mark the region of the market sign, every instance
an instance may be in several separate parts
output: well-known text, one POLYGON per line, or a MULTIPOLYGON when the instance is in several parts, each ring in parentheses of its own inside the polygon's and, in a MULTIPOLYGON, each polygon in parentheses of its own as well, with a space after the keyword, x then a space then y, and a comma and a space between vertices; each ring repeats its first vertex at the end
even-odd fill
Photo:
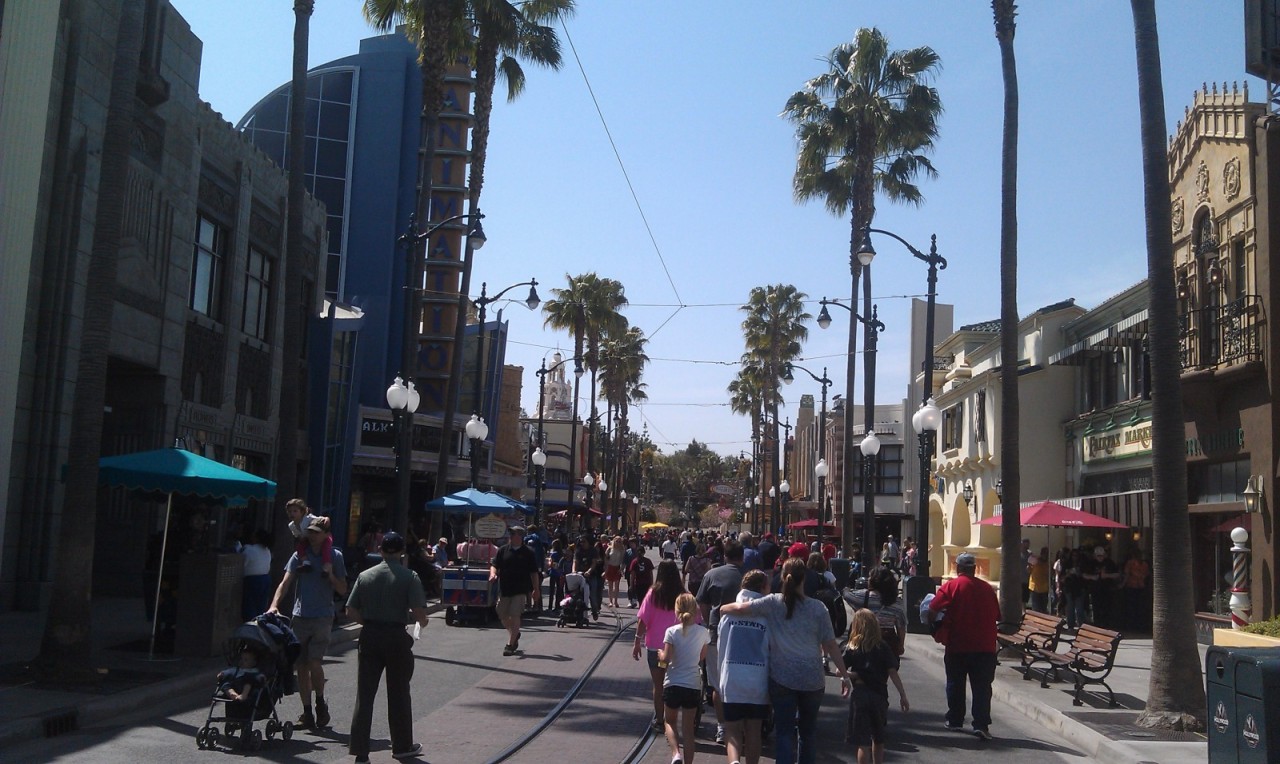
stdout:
POLYGON ((730 496, 735 495, 737 491, 734 486, 723 483, 718 483, 710 485, 710 492, 723 496, 730 496))
POLYGON ((1147 454, 1151 453, 1152 439, 1152 427, 1150 422, 1147 422, 1086 436, 1083 445, 1083 462, 1088 463, 1147 454))

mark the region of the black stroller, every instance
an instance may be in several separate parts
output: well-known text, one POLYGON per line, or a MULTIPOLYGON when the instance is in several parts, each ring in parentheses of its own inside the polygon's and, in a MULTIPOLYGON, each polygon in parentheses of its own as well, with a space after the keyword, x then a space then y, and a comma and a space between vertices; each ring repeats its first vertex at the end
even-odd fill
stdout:
POLYGON ((587 614, 588 610, 587 599, 588 590, 585 576, 578 573, 570 573, 565 575, 565 588, 566 596, 561 602, 561 613, 556 625, 561 628, 568 626, 583 628, 588 627, 587 614))
POLYGON ((235 629, 227 642, 227 669, 220 673, 206 722, 196 733, 196 742, 199 749, 216 749, 225 736, 225 746, 253 750, 260 748, 264 735, 270 741, 278 732, 284 740, 292 739, 293 722, 280 722, 275 707, 281 698, 296 691, 294 665, 301 647, 286 617, 274 614, 263 614, 235 629), (266 719, 265 730, 254 729, 254 723, 266 719))

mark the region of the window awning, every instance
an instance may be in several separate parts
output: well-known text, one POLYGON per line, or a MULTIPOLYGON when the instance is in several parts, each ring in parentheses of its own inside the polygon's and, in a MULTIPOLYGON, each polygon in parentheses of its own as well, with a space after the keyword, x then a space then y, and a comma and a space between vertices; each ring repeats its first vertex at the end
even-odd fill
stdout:
POLYGON ((1078 341, 1050 356, 1049 364, 1080 365, 1091 355, 1087 352, 1116 347, 1135 341, 1146 333, 1149 314, 1148 309, 1144 309, 1087 337, 1078 341))
POLYGON ((1151 509, 1153 492, 1149 490, 1136 491, 1058 499, 1054 499, 1055 502, 1124 524, 1130 527, 1142 529, 1151 527, 1151 509))

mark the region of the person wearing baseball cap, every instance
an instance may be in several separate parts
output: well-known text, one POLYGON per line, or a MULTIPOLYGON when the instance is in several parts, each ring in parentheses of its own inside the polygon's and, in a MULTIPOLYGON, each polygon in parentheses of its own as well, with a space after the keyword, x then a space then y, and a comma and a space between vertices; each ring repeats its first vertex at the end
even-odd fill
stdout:
POLYGON ((939 588, 927 611, 928 620, 931 624, 945 610, 944 663, 946 678, 946 696, 948 708, 944 724, 948 730, 962 730, 965 716, 966 683, 973 688, 972 711, 974 733, 982 740, 990 740, 992 682, 995 674, 997 646, 996 635, 1000 612, 998 599, 990 584, 976 576, 977 557, 969 552, 961 552, 955 561, 957 575, 939 588))
POLYGON ((348 750, 358 764, 368 763, 373 707, 382 674, 386 672, 388 720, 393 756, 396 760, 414 757, 421 753, 422 745, 414 742, 410 684, 415 665, 412 649, 413 641, 405 631, 406 624, 411 621, 425 627, 427 623, 426 598, 420 577, 401 562, 407 544, 400 534, 393 531, 385 534, 380 544, 381 562, 363 571, 352 588, 347 605, 348 617, 362 625, 358 654, 357 698, 352 719, 348 750))

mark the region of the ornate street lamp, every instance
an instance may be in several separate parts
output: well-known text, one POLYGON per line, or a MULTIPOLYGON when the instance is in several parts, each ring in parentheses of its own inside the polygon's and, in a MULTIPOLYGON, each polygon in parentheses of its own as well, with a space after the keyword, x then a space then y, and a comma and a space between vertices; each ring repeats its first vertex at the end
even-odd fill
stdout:
POLYGON ((918 437, 919 476, 918 489, 917 550, 916 563, 917 577, 928 578, 929 532, 929 498, 931 494, 931 460, 935 450, 935 440, 942 421, 942 413, 930 396, 912 417, 912 426, 918 437))
MULTIPOLYGON (((868 571, 876 562, 874 555, 875 529, 874 486, 875 458, 879 451, 879 441, 874 432, 875 386, 876 358, 879 333, 885 330, 885 326, 878 318, 878 306, 873 305, 870 318, 859 315, 849 306, 836 299, 829 300, 824 297, 820 302, 822 306, 817 322, 821 328, 828 328, 832 322, 827 306, 834 304, 847 309, 856 321, 863 324, 867 330, 867 340, 864 365, 864 431, 866 435, 862 443, 864 483, 863 488, 864 501, 863 520, 863 561, 864 571, 868 571)), ((852 440, 849 425, 852 421, 851 407, 852 401, 846 399, 846 430, 844 434, 845 475, 849 474, 848 465, 852 464, 852 440)), ((858 257, 864 266, 868 266, 876 253, 859 250, 858 257)), ((845 516, 844 540, 850 537, 851 517, 845 516)), ((851 496, 844 498, 846 510, 851 514, 851 496)), ((851 321, 850 332, 855 330, 851 321)))
MULTIPOLYGON (((474 301, 478 312, 475 377, 473 381, 473 411, 472 422, 478 418, 483 424, 484 364, 486 308, 489 304, 499 300, 510 290, 523 286, 530 286, 529 294, 523 302, 531 311, 536 310, 541 301, 536 291, 536 278, 507 287, 491 297, 487 296, 487 283, 482 283, 481 295, 474 301)), ((483 448, 473 440, 471 452, 471 485, 478 488, 480 464, 483 448)), ((472 423, 468 422, 467 429, 469 439, 473 430, 472 423)), ((486 436, 489 429, 485 426, 485 434, 480 437, 481 442, 486 436)))
MULTIPOLYGON (((482 248, 486 240, 480 221, 485 216, 478 211, 451 216, 428 227, 426 231, 419 233, 415 214, 411 214, 406 232, 397 239, 398 243, 406 252, 406 282, 404 288, 404 314, 399 376, 413 382, 417 375, 418 346, 421 316, 418 310, 423 289, 423 259, 419 254, 419 245, 445 226, 466 219, 475 220, 467 236, 467 246, 471 251, 482 248)), ((406 426, 397 431, 396 460, 396 498, 387 530, 406 531, 410 496, 412 461, 412 426, 406 426)), ((452 409, 447 404, 443 413, 443 431, 439 471, 447 471, 449 445, 452 440, 449 434, 452 427, 452 409)))
MULTIPOLYGON (((405 448, 405 440, 412 444, 411 433, 413 425, 413 417, 420 403, 420 395, 412 381, 406 382, 398 375, 386 392, 386 400, 392 411, 395 440, 394 450, 397 474, 397 483, 406 482, 399 479, 402 472, 407 476, 411 463, 408 458, 402 459, 402 453, 407 457, 411 457, 411 447, 405 448)), ((406 487, 402 501, 397 501, 392 508, 407 504, 408 494, 406 487)), ((393 516, 390 521, 394 523, 397 519, 393 516)), ((407 507, 405 507, 405 515, 407 519, 407 507)))
MULTIPOLYGON (((932 407, 933 412, 937 412, 937 407, 933 405, 933 378, 935 311, 937 287, 937 271, 947 267, 947 260, 937 253, 937 235, 931 235, 929 253, 922 252, 896 234, 887 230, 872 228, 868 225, 863 227, 863 240, 858 252, 859 260, 865 255, 874 258, 875 252, 871 239, 872 233, 888 236, 903 245, 915 259, 927 264, 927 294, 923 362, 923 383, 921 392, 922 410, 932 407)), ((931 412, 929 421, 916 430, 919 434, 929 432, 930 445, 927 453, 921 445, 921 462, 916 530, 918 543, 923 552, 917 554, 917 575, 931 580, 928 541, 930 533, 928 459, 933 453, 933 438, 941 424, 941 414, 937 413, 936 423, 931 412)), ((921 598, 933 589, 930 582, 918 593, 921 598)), ((913 594, 917 592, 916 585, 908 584, 913 594)))
POLYGON ((471 487, 476 488, 478 482, 480 458, 480 452, 484 439, 488 436, 489 427, 478 414, 473 414, 465 426, 465 434, 470 441, 471 481, 471 487))
MULTIPOLYGON (((535 469, 535 524, 542 525, 542 494, 545 484, 545 467, 547 460, 546 454, 539 443, 530 456, 530 461, 535 469)), ((538 437, 542 435, 540 427, 538 437)))

